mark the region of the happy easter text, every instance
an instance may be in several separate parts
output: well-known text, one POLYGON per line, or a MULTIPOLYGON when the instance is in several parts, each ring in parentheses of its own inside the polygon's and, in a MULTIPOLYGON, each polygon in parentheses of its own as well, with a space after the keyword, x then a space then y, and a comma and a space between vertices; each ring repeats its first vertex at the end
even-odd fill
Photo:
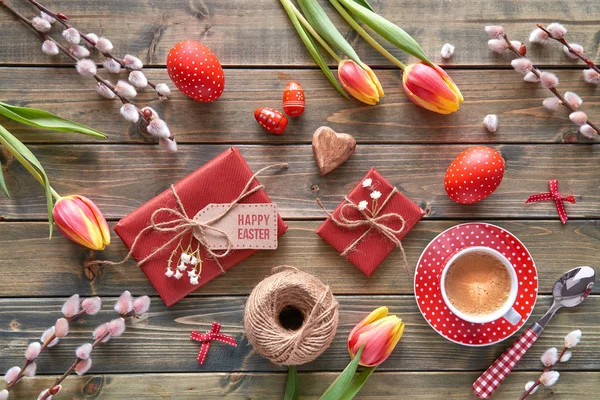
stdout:
POLYGON ((270 240, 270 228, 268 227, 270 215, 264 214, 238 214, 238 222, 237 237, 240 240, 270 240))

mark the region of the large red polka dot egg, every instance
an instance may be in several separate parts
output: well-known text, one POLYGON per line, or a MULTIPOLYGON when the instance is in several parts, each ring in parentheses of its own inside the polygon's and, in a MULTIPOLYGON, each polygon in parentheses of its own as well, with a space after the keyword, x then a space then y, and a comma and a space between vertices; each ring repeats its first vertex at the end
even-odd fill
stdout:
POLYGON ((224 87, 224 75, 222 67, 216 55, 207 47, 203 44, 199 42, 191 40, 185 40, 176 44, 169 52, 166 65, 169 76, 176 87, 190 98, 203 102, 210 102, 216 100, 223 93, 224 87))
POLYGON ((455 158, 447 170, 444 180, 444 185, 447 193, 450 198, 455 201, 462 204, 471 204, 482 200, 486 198, 495 191, 500 184, 503 178, 505 169, 505 162, 499 152, 491 148, 483 146, 476 146, 463 151, 455 158))

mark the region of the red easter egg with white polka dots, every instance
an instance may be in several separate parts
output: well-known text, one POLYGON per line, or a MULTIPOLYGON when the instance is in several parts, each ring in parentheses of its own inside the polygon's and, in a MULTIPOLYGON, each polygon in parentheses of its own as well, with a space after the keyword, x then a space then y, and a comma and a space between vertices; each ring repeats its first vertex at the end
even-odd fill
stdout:
POLYGON ((305 107, 305 97, 304 92, 300 84, 292 81, 287 84, 284 90, 283 97, 283 104, 284 112, 291 117, 297 117, 303 114, 305 107))
POLYGON ((491 148, 483 146, 472 147, 460 153, 453 161, 447 170, 444 180, 444 185, 447 193, 450 198, 455 201, 462 204, 471 204, 483 200, 495 191, 500 184, 503 178, 505 169, 505 163, 500 153, 491 148))
POLYGON ((285 115, 278 111, 274 109, 267 107, 260 107, 255 110, 254 115, 257 122, 270 133, 279 135, 283 133, 287 127, 288 121, 285 115))
POLYGON ((210 102, 218 99, 223 92, 224 88, 224 75, 222 67, 217 57, 210 49, 200 42, 189 40, 185 40, 176 44, 169 52, 166 65, 169 76, 176 87, 190 98, 203 102, 210 102))
POLYGON ((432 240, 423 251, 418 261, 414 277, 414 291, 419 310, 430 326, 439 334, 450 341, 467 346, 487 346, 503 341, 518 331, 526 323, 534 309, 538 292, 538 275, 535 263, 530 253, 521 241, 510 232, 500 227, 485 223, 466 223, 451 227, 432 240), (483 246, 498 251, 510 262, 516 273, 518 282, 517 297, 512 307, 522 317, 515 326, 503 317, 487 323, 474 323, 463 320, 452 312, 447 306, 442 297, 440 285, 443 270, 453 255, 462 250, 474 246, 483 246))

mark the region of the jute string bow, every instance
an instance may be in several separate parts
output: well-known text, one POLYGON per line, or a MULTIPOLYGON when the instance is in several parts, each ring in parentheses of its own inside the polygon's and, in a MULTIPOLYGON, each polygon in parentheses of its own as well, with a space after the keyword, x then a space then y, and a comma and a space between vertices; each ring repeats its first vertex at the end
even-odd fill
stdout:
POLYGON ((196 233, 196 237, 204 248, 206 254, 216 262, 222 273, 226 273, 219 260, 231 254, 233 243, 227 232, 212 226, 229 213, 232 208, 245 198, 265 188, 262 184, 250 188, 256 177, 266 170, 277 167, 288 168, 288 163, 278 163, 263 168, 256 172, 248 181, 237 198, 232 201, 222 213, 207 221, 201 222, 189 217, 174 186, 170 187, 176 202, 176 207, 163 207, 154 211, 150 218, 150 224, 137 234, 126 257, 121 262, 101 261, 95 261, 89 264, 119 265, 128 262, 140 240, 147 231, 174 233, 171 238, 136 264, 140 266, 176 242, 181 243, 188 234, 196 233), (207 247, 206 236, 206 231, 211 231, 224 237, 227 241, 227 248, 221 252, 216 252, 207 247), (160 217, 166 215, 173 217, 167 221, 159 222, 160 217))
POLYGON ((339 255, 346 257, 351 251, 355 250, 358 244, 374 230, 382 235, 389 240, 399 249, 405 268, 408 273, 408 264, 404 250, 401 241, 395 236, 401 234, 405 229, 406 221, 399 213, 390 213, 380 214, 395 193, 399 193, 395 186, 392 190, 380 205, 376 205, 372 210, 367 209, 361 210, 358 205, 346 196, 344 199, 345 203, 341 208, 339 214, 339 218, 337 218, 327 211, 319 199, 316 199, 318 203, 331 220, 338 226, 343 228, 352 230, 362 227, 368 227, 363 234, 345 248, 345 250, 339 255), (358 219, 350 219, 345 214, 346 209, 352 209, 357 211, 362 218, 358 219), (394 220, 400 222, 400 226, 397 230, 389 226, 394 220))

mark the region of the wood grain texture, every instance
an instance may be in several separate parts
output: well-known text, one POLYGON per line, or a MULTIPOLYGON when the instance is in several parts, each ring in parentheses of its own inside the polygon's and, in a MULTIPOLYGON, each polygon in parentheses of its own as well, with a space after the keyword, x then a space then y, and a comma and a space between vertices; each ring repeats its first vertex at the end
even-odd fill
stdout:
MULTIPOLYGON (((579 136, 576 126, 570 122, 566 108, 553 113, 543 109, 542 100, 551 94, 537 85, 523 82, 520 75, 511 70, 449 70, 466 99, 459 112, 451 115, 439 115, 420 108, 409 101, 402 88, 400 71, 396 70, 381 70, 377 72, 386 93, 379 106, 369 106, 340 97, 319 70, 277 69, 226 69, 226 90, 217 102, 205 104, 191 100, 175 89, 171 100, 161 103, 152 91, 142 90, 136 100, 138 105, 154 107, 168 123, 179 143, 259 143, 264 144, 311 143, 313 131, 320 126, 328 125, 338 132, 350 133, 359 143, 533 143, 592 142, 579 136), (252 118, 255 108, 266 106, 281 110, 283 88, 290 79, 301 82, 307 97, 307 110, 300 118, 291 118, 285 134, 276 136, 269 134, 252 118), (490 113, 499 115, 500 127, 496 134, 487 133, 482 124, 483 118, 490 113)), ((109 138, 105 141, 79 135, 41 131, 0 118, 0 122, 26 143, 72 142, 111 143, 152 143, 152 139, 144 139, 135 126, 123 119, 119 113, 120 102, 101 98, 94 90, 95 81, 80 76, 71 68, 0 68, 0 80, 3 84, 2 100, 13 104, 41 108, 106 132, 109 138)), ((584 82, 580 71, 557 70, 561 82, 560 91, 576 91, 584 100, 583 108, 593 121, 600 124, 600 91, 584 82)), ((152 69, 146 72, 154 82, 169 82, 166 70, 152 69)), ((115 82, 114 75, 102 74, 115 82)), ((500 65, 510 66, 508 58, 500 65)))
MULTIPOLYGON (((449 199, 443 187, 443 177, 453 158, 468 146, 456 145, 431 146, 425 145, 361 145, 348 161, 326 176, 320 178, 310 145, 296 146, 237 146, 253 171, 273 163, 289 162, 289 170, 264 175, 260 178, 273 202, 277 204, 282 218, 325 218, 315 199, 320 196, 326 207, 332 211, 369 170, 373 166, 404 194, 423 208, 431 207, 429 218, 461 218, 478 219, 495 218, 558 218, 554 204, 547 202, 524 205, 525 200, 532 194, 548 191, 548 179, 559 179, 559 190, 565 195, 575 195, 578 204, 566 206, 570 218, 600 218, 600 197, 596 167, 600 151, 600 146, 567 146, 509 145, 495 146, 506 160, 506 171, 503 182, 493 195, 481 202, 468 206, 458 204, 449 199)), ((125 145, 36 145, 30 147, 44 166, 54 188, 63 195, 76 193, 90 197, 97 203, 107 218, 120 219, 229 147, 221 145, 181 146, 177 154, 169 154, 156 147, 125 145)), ((39 185, 19 163, 12 162, 5 171, 5 178, 13 199, 0 198, 0 216, 6 219, 46 219, 45 197, 39 185)))
MULTIPOLYGON (((243 334, 243 313, 246 296, 186 298, 169 309, 155 296, 150 311, 140 320, 130 320, 128 329, 122 337, 113 340, 94 351, 94 372, 105 373, 189 372, 256 372, 283 371, 253 351, 243 334), (205 365, 200 368, 195 358, 200 346, 189 338, 191 330, 208 331, 213 320, 223 324, 222 332, 236 336, 238 348, 216 344, 212 346, 205 365)), ((413 296, 336 296, 340 304, 340 321, 337 335, 331 347, 316 360, 300 368, 309 371, 341 371, 348 362, 346 339, 352 327, 377 306, 387 305, 391 312, 402 318, 406 325, 404 334, 396 349, 378 371, 435 371, 441 368, 446 371, 484 371, 509 344, 510 340, 486 348, 472 348, 451 343, 434 332, 419 312, 413 296)), ((600 296, 592 295, 580 306, 559 311, 542 335, 518 365, 517 370, 540 370, 540 354, 549 347, 562 345, 564 335, 577 327, 584 332, 583 340, 574 351, 572 360, 561 366, 561 370, 581 370, 592 371, 600 369, 600 359, 596 356, 600 350, 600 332, 596 329, 600 312, 600 296)), ((23 362, 23 353, 29 341, 36 340, 47 327, 52 325, 58 316, 63 299, 53 298, 0 299, 0 371, 23 362)), ((59 374, 73 362, 75 347, 89 340, 93 327, 116 316, 111 306, 116 298, 104 298, 105 302, 101 313, 73 326, 68 337, 41 357, 37 363, 41 372, 59 374)), ((539 296, 530 323, 540 317, 551 304, 551 296, 539 296)))
MULTIPOLYGON (((217 400, 225 399, 236 400, 259 400, 281 399, 285 386, 286 375, 282 373, 276 374, 252 373, 199 373, 122 375, 92 374, 81 377, 72 376, 67 379, 60 393, 61 398, 84 400, 100 399, 123 400, 138 399, 217 400)), ((397 398, 424 399, 437 398, 452 399, 474 399, 470 388, 479 373, 441 372, 378 372, 370 377, 368 382, 356 398, 358 400, 376 400, 397 398), (392 381, 399 386, 390 385, 392 381)), ((540 388, 536 398, 551 398, 555 400, 568 400, 588 398, 595 389, 594 383, 600 379, 600 372, 567 372, 561 376, 558 384, 549 388, 540 388)), ((318 399, 336 377, 338 373, 315 372, 317 373, 299 373, 300 399, 318 399)), ((494 399, 516 399, 522 394, 524 385, 527 381, 536 379, 539 375, 534 372, 513 372, 494 394, 494 399)), ((53 377, 39 377, 23 380, 11 393, 11 398, 24 399, 34 398, 43 390, 53 383, 53 377)))
MULTIPOLYGON (((198 0, 177 0, 166 2, 155 0, 108 1, 101 4, 69 0, 46 0, 45 4, 68 15, 73 23, 82 30, 106 36, 113 41, 117 53, 131 53, 140 57, 148 64, 163 65, 169 50, 176 42, 185 39, 193 39, 201 41, 214 51, 224 65, 314 65, 278 1, 266 0, 246 0, 233 2, 198 0)), ((525 42, 537 23, 547 24, 557 21, 565 23, 569 29, 569 39, 584 46, 588 53, 598 59, 597 50, 598 17, 595 0, 552 1, 536 0, 524 2, 500 2, 493 0, 479 0, 475 8, 470 1, 409 1, 395 2, 376 0, 371 3, 380 14, 401 26, 416 39, 435 62, 441 62, 440 51, 444 43, 449 41, 458 48, 450 63, 454 65, 496 65, 500 57, 487 50, 487 36, 482 28, 489 24, 503 24, 513 39, 525 42)), ((33 32, 2 10, 0 14, 4 40, 0 43, 1 62, 8 64, 35 64, 68 63, 67 58, 59 57, 55 60, 41 53, 39 41, 33 32)), ((381 55, 371 48, 350 29, 327 2, 323 0, 323 5, 344 36, 350 41, 364 61, 370 64, 390 64, 381 55)), ((565 60, 561 46, 556 43, 548 47, 530 46, 528 54, 543 64, 575 64, 565 60)), ((31 6, 12 0, 10 4, 15 5, 28 16, 35 14, 31 6)), ((386 46, 404 62, 411 61, 401 50, 386 46)))
MULTIPOLYGON (((91 270, 85 266, 92 257, 114 260, 121 260, 128 251, 114 232, 111 245, 103 252, 94 253, 72 243, 60 235, 48 241, 47 223, 0 223, 0 266, 11 273, 0 274, 0 297, 29 297, 64 296, 69 294, 115 296, 127 289, 137 293, 155 294, 155 290, 133 260, 123 265, 91 270)), ((370 278, 365 277, 358 269, 337 254, 334 249, 314 233, 321 221, 290 221, 288 232, 280 239, 277 251, 260 251, 221 276, 190 295, 192 296, 221 295, 247 295, 257 283, 267 275, 272 267, 279 265, 292 265, 314 275, 331 286, 335 294, 413 294, 413 279, 404 272, 399 251, 394 251, 370 278)), ((539 275, 540 293, 549 294, 556 279, 566 270, 581 265, 597 265, 600 236, 597 220, 571 221, 564 227, 557 221, 498 221, 494 223, 510 231, 523 241, 531 253, 537 265, 539 275)), ((423 249, 436 235, 461 221, 422 221, 402 240, 412 274, 423 249)), ((592 293, 600 293, 598 284, 592 293)))

